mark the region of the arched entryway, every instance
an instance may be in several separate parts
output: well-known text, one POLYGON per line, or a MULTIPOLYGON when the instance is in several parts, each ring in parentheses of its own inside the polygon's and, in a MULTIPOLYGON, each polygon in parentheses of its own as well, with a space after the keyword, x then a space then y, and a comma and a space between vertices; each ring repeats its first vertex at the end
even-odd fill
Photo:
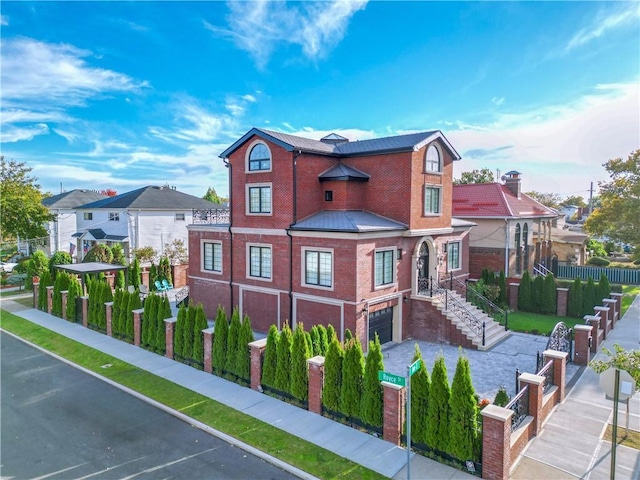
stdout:
POLYGON ((432 288, 432 282, 436 282, 437 268, 437 259, 435 253, 435 249, 433 241, 429 236, 420 240, 416 245, 414 253, 415 270, 413 292, 417 294, 426 294, 432 288))

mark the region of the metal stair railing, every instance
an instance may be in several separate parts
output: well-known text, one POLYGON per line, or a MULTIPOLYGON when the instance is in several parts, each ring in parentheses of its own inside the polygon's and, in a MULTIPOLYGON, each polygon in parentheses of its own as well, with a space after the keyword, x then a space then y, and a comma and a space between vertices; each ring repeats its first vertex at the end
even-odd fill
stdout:
POLYGON ((502 325, 508 330, 508 312, 500 307, 473 288, 469 288, 466 282, 464 282, 450 275, 446 282, 449 282, 449 289, 461 293, 465 300, 478 308, 502 325))
POLYGON ((175 296, 176 306, 179 306, 189 295, 189 289, 188 284, 181 289, 177 292, 175 296))
POLYGON ((537 264, 537 265, 533 267, 533 272, 534 276, 539 276, 537 275, 546 276, 549 274, 552 274, 551 270, 550 270, 540 263, 537 264))

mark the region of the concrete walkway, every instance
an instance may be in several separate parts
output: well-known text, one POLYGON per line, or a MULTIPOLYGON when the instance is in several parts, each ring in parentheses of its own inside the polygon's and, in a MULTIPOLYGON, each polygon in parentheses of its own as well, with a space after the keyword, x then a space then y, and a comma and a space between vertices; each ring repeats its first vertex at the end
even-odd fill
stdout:
MULTIPOLYGON (((602 439, 607 426, 613 420, 613 400, 607 400, 599 385, 599 376, 588 367, 582 373, 561 404, 556 407, 542 428, 542 433, 531 441, 518 462, 512 470, 512 479, 519 480, 556 479, 574 479, 597 480, 610 478, 611 462, 611 443, 602 439)), ((611 352, 615 343, 627 350, 636 350, 640 348, 640 296, 638 296, 621 321, 617 323, 604 344, 611 352)), ((617 480, 629 479, 640 480, 640 451, 618 445, 616 452, 616 467, 615 476, 617 480)), ((629 421, 630 430, 640 431, 640 394, 636 394, 629 401, 631 415, 629 421)), ((619 403, 618 438, 624 434, 626 422, 626 403, 619 403)), ((609 358, 600 351, 595 358, 601 360, 609 358)))

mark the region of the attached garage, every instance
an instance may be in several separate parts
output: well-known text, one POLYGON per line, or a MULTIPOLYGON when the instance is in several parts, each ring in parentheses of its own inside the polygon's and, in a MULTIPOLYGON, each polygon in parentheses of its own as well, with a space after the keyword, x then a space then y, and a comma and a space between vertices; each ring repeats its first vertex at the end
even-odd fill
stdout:
POLYGON ((377 332, 381 345, 392 341, 393 335, 393 307, 389 307, 375 311, 369 314, 369 340, 373 341, 377 332))

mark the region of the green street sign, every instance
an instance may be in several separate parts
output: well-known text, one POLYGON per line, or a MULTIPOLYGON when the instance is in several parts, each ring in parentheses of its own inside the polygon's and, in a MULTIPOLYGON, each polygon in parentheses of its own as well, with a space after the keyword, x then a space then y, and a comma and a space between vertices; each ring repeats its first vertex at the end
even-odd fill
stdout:
POLYGON ((405 377, 404 377, 386 372, 382 371, 378 371, 378 376, 379 380, 396 385, 404 387, 405 385, 405 377))
POLYGON ((421 360, 419 359, 414 362, 414 363, 410 365, 409 370, 409 376, 411 376, 419 370, 421 366, 421 360))

